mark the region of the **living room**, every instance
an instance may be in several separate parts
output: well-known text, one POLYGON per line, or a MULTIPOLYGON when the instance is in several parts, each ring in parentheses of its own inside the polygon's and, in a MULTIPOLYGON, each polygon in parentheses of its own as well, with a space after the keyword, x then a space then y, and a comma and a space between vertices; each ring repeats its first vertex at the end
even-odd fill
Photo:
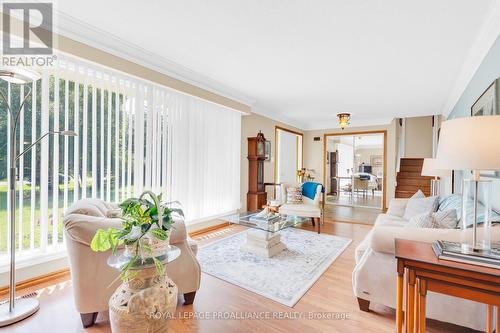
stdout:
POLYGON ((500 4, 495 0, 397 1, 254 1, 250 2, 154 1, 149 3, 105 1, 2 1, 2 62, 0 76, 0 332, 363 332, 500 332, 500 153, 500 96, 500 4))

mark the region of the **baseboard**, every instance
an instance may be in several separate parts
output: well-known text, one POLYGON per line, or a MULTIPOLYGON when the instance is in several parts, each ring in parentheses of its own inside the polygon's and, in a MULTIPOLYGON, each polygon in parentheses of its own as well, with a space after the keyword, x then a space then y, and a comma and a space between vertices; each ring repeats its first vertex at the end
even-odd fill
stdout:
POLYGON ((189 236, 191 237, 195 237, 200 235, 206 233, 219 229, 229 226, 231 224, 228 222, 221 222, 221 223, 203 228, 192 232, 189 232, 189 236))
MULTIPOLYGON (((16 292, 25 289, 44 283, 61 278, 70 277, 70 273, 69 268, 65 268, 57 271, 19 282, 16 285, 16 292)), ((0 298, 2 298, 7 295, 8 295, 9 291, 9 286, 4 286, 0 288, 0 298)))

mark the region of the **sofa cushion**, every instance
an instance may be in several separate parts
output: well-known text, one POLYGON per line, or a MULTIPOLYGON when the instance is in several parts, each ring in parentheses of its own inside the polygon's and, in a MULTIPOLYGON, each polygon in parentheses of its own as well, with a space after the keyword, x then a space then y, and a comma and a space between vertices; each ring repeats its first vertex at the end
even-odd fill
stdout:
POLYGON ((321 216, 321 212, 320 207, 316 206, 317 205, 303 204, 287 204, 289 203, 282 205, 279 209, 279 213, 281 214, 288 215, 292 215, 306 217, 319 217, 321 216))
POLYGON ((401 217, 389 214, 379 214, 375 222, 375 226, 395 226, 402 227, 409 222, 401 217))
POLYGON ((437 195, 432 197, 422 198, 411 198, 408 201, 403 218, 409 220, 414 216, 426 213, 431 213, 437 211, 438 199, 437 195))
POLYGON ((400 217, 404 217, 403 216, 405 212, 407 203, 409 199, 403 198, 395 198, 391 200, 389 207, 386 214, 400 217))

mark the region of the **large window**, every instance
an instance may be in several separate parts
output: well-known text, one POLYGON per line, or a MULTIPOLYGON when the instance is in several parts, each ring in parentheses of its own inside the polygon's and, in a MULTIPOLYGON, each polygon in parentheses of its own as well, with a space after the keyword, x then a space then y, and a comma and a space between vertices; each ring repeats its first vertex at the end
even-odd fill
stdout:
MULTIPOLYGON (((188 223, 237 209, 239 204, 240 113, 163 87, 60 55, 57 68, 42 71, 42 79, 30 85, 32 92, 21 114, 16 145, 27 146, 43 133, 52 130, 75 130, 79 137, 65 137, 51 136, 19 160, 18 169, 16 203, 17 207, 16 246, 22 257, 63 250, 63 213, 74 201, 84 198, 97 198, 117 202, 147 189, 163 193, 168 200, 179 200, 185 208, 188 223)), ((8 239, 7 182, 11 176, 8 171, 9 145, 9 120, 3 105, 0 120, 0 265, 7 260, 8 239)), ((1 81, 0 88, 8 98, 13 109, 17 110, 23 97, 29 88, 1 81)))

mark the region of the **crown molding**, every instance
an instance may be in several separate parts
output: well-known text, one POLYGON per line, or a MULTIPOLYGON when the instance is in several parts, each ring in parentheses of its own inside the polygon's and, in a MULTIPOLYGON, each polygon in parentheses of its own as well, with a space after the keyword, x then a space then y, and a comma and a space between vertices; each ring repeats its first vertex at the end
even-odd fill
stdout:
POLYGON ((207 76, 198 73, 188 68, 166 58, 145 49, 98 28, 88 24, 70 15, 54 9, 55 19, 55 32, 60 35, 64 36, 132 62, 193 85, 244 104, 251 106, 255 103, 255 99, 225 85, 207 76))
POLYGON ((275 112, 266 108, 261 107, 258 105, 253 105, 252 108, 252 114, 256 114, 270 119, 284 124, 290 126, 294 127, 299 130, 304 131, 306 127, 304 123, 293 120, 277 112, 275 112))
POLYGON ((478 69, 494 43, 500 35, 500 2, 494 1, 491 5, 489 12, 490 13, 484 25, 472 46, 470 51, 455 82, 447 100, 446 101, 442 110, 442 114, 446 117, 450 114, 467 87, 469 83, 478 69))

